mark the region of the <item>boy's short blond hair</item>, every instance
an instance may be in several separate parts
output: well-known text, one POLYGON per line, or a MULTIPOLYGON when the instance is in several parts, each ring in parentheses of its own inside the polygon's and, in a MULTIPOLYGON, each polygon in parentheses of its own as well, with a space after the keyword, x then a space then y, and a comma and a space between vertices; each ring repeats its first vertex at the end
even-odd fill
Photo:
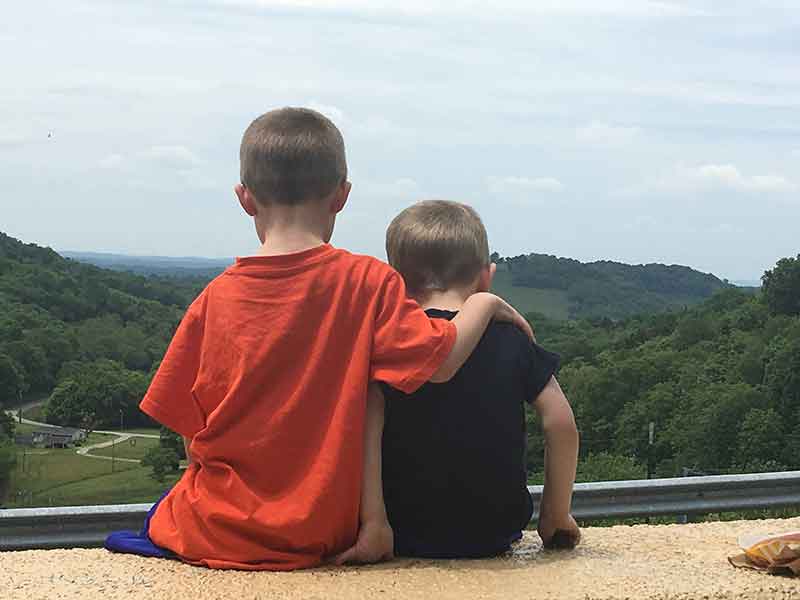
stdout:
POLYGON ((389 225, 386 236, 386 250, 389 263, 402 275, 410 293, 417 296, 434 291, 443 291, 473 284, 483 268, 491 264, 486 230, 477 212, 469 206, 457 202, 441 200, 427 200, 415 204, 399 213, 389 225))
POLYGON ((312 200, 326 198, 346 179, 347 171, 344 143, 340 131, 328 118, 312 109, 287 107, 265 113, 253 121, 244 133, 240 148, 240 175, 242 183, 260 203, 276 203, 286 205, 296 205, 312 200))

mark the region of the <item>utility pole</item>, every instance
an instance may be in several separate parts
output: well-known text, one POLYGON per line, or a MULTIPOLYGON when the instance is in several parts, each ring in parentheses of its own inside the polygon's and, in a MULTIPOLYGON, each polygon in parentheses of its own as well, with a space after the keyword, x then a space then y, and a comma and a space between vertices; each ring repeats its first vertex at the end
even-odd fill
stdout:
POLYGON ((112 452, 112 464, 111 462, 112 470, 111 468, 112 473, 114 472, 115 454, 115 446, 113 438, 112 437, 112 442, 111 446, 112 452))
POLYGON ((124 419, 123 414, 124 416, 123 409, 120 409, 119 414, 120 412, 120 431, 122 432, 124 429, 124 419))

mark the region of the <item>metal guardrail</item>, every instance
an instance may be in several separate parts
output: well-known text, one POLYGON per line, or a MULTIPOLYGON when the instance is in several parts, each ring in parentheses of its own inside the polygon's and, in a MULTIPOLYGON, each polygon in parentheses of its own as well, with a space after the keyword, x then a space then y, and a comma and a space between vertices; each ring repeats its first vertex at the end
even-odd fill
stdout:
MULTIPOLYGON (((572 506, 573 514, 577 519, 591 520, 595 519, 697 514, 771 508, 800 507, 800 471, 785 472, 622 481, 575 484, 572 506)), ((0 510, 0 550, 42 549, 101 546, 107 534, 112 531, 126 529, 138 531, 151 504, 128 504, 121 505, 12 509, 0 510)), ((537 519, 542 486, 529 486, 535 509, 533 519, 537 519)))

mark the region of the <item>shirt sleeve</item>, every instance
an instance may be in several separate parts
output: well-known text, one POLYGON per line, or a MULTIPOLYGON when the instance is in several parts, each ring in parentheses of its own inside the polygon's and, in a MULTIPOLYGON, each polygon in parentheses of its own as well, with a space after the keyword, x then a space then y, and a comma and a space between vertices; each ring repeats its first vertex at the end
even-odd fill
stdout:
POLYGON ((435 373, 449 355, 456 340, 457 332, 455 325, 446 319, 430 319, 416 302, 407 297, 404 282, 399 274, 393 272, 388 275, 380 292, 377 311, 371 359, 371 379, 383 382, 407 394, 413 393, 435 373))
POLYGON ((556 375, 560 365, 560 356, 547 350, 525 338, 523 342, 522 361, 526 398, 531 403, 537 398, 552 377, 556 375))
POLYGON ((141 410, 161 424, 185 437, 192 437, 205 427, 206 417, 193 392, 199 369, 204 327, 204 294, 200 295, 188 309, 176 332, 140 406, 141 410))

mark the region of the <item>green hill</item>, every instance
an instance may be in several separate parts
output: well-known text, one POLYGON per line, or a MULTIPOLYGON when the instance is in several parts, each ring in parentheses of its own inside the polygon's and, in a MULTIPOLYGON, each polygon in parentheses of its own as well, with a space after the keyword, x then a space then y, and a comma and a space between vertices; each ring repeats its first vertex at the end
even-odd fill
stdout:
MULTIPOLYGON (((720 290, 731 286, 712 275, 699 272, 684 266, 652 264, 646 265, 629 265, 607 261, 588 263, 545 255, 532 254, 509 258, 496 256, 498 269, 492 289, 524 313, 539 313, 555 319, 596 318, 621 319, 632 315, 663 311, 697 304, 720 290)), ((192 277, 208 280, 222 271, 232 260, 182 257, 134 256, 101 253, 65 252, 66 256, 104 268, 166 278, 192 277)))
POLYGON ((154 366, 161 358, 186 306, 205 283, 205 279, 162 279, 106 270, 63 258, 51 249, 23 243, 0 232, 0 404, 13 405, 26 396, 44 397, 52 392, 61 402, 48 404, 48 416, 60 424, 75 425, 83 418, 92 417, 98 425, 119 423, 120 410, 130 427, 145 421, 137 406, 154 366), (95 407, 90 398, 102 398, 95 407))
POLYGON ((509 258, 494 256, 499 265, 494 289, 523 312, 538 312, 553 318, 603 318, 620 319, 639 314, 647 314, 696 305, 719 291, 733 286, 710 274, 702 273, 685 266, 656 264, 630 265, 608 261, 582 263, 576 260, 540 254, 530 254, 509 258))
MULTIPOLYGON (((562 366, 558 378, 574 409, 581 434, 581 474, 595 480, 644 477, 647 464, 656 476, 681 476, 684 468, 709 474, 779 470, 800 468, 797 449, 800 445, 800 258, 783 260, 765 274, 763 292, 756 294, 737 288, 723 290, 701 304, 685 310, 639 316, 621 321, 601 320, 555 321, 538 314, 534 318, 539 343, 562 356, 562 366), (648 434, 650 422, 656 435, 651 446, 648 434)), ((532 436, 529 457, 531 473, 542 470, 542 452, 538 439, 532 436)))
POLYGON ((553 319, 562 320, 569 318, 569 301, 566 290, 529 287, 514 285, 512 275, 506 268, 500 267, 495 276, 492 287, 492 291, 507 301, 524 314, 539 313, 553 319))

